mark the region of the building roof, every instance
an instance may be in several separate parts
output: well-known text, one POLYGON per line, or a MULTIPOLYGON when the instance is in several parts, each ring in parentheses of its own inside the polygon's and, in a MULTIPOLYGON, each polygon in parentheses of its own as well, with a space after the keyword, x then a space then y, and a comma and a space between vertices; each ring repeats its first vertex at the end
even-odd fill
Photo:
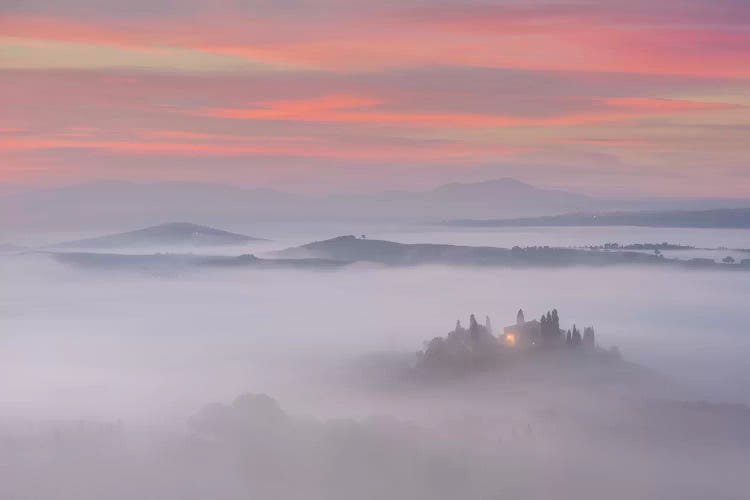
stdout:
POLYGON ((533 328, 535 329, 540 327, 540 322, 534 318, 533 320, 527 321, 521 324, 515 324, 508 326, 504 327, 504 331, 505 333, 525 330, 533 328))

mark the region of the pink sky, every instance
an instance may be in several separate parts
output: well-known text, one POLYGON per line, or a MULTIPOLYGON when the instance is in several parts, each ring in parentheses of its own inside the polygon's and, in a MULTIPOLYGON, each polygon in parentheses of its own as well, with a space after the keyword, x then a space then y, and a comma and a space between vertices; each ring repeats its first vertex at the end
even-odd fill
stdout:
POLYGON ((109 2, 89 0, 4 2, 0 13, 0 183, 48 186, 98 179, 207 181, 315 192, 370 191, 391 188, 424 188, 450 181, 471 181, 510 176, 534 183, 597 194, 732 197, 750 197, 750 4, 744 0, 519 1, 337 0, 206 0, 109 2))

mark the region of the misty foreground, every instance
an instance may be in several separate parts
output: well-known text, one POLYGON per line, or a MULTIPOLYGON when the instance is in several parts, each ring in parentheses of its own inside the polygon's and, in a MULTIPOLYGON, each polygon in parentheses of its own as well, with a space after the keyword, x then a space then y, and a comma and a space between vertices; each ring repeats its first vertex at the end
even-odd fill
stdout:
POLYGON ((0 358, 0 498, 73 500, 144 499, 448 499, 465 498, 574 499, 746 499, 750 481, 745 471, 750 460, 750 415, 746 406, 719 402, 746 401, 747 372, 729 369, 747 348, 745 300, 749 284, 741 273, 683 273, 667 268, 645 273, 641 267, 577 268, 546 270, 450 266, 373 268, 346 265, 341 272, 280 270, 216 273, 196 273, 176 279, 156 279, 138 272, 117 280, 41 257, 38 266, 13 267, 14 259, 0 261, 8 286, 0 288, 2 346, 0 358), (704 391, 679 377, 679 357, 695 380, 718 374, 719 384, 704 391), (474 321, 454 327, 455 315, 465 311, 489 312, 497 325, 474 321), (539 315, 550 301, 566 315, 550 329, 539 315), (551 348, 526 350, 525 343, 558 328, 551 348), (539 325, 517 315, 519 302, 539 320, 539 325), (437 338, 456 343, 457 351, 441 349, 437 338), (579 343, 571 320, 582 321, 579 343), (596 325, 596 337, 586 336, 586 325, 596 325), (622 357, 609 349, 614 343, 622 347, 622 357))
POLYGON ((369 357, 349 371, 336 371, 323 392, 355 408, 365 401, 378 410, 368 417, 323 418, 286 412, 281 404, 265 394, 244 394, 229 402, 209 404, 180 420, 146 428, 115 422, 73 421, 2 421, 0 430, 4 451, 0 469, 2 498, 52 498, 65 500, 134 499, 405 499, 508 498, 531 499, 744 499, 750 482, 745 470, 750 456, 750 410, 745 406, 673 399, 682 394, 671 381, 622 359, 618 352, 596 346, 593 330, 562 332, 555 311, 538 321, 524 321, 523 314, 497 338, 489 323, 480 326, 472 316, 468 330, 459 325, 445 338, 432 339, 415 358, 395 354, 369 357))
POLYGON ((3 445, 0 496, 7 499, 52 498, 63 500, 140 499, 398 499, 453 499, 457 498, 584 499, 744 499, 750 482, 745 470, 750 456, 750 413, 746 407, 647 400, 629 406, 612 398, 593 401, 580 395, 577 401, 565 394, 566 406, 538 401, 524 413, 509 411, 501 394, 486 387, 478 389, 472 398, 493 400, 479 414, 477 406, 461 402, 464 412, 448 411, 449 403, 416 398, 410 403, 431 407, 437 417, 417 422, 390 417, 322 420, 288 414, 269 396, 242 395, 230 404, 210 404, 172 428, 134 429, 119 423, 76 422, 4 423, 0 429, 3 445))

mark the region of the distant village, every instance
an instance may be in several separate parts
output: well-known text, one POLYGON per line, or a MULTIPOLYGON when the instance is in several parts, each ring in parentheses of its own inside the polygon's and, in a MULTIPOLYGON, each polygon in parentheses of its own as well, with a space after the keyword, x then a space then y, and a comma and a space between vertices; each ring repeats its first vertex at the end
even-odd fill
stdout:
POLYGON ((621 358, 616 347, 605 351, 597 346, 595 332, 592 326, 584 327, 582 332, 575 324, 569 330, 561 329, 558 311, 554 308, 537 319, 526 320, 523 310, 518 311, 515 323, 504 328, 496 334, 488 315, 481 325, 472 313, 467 329, 458 320, 454 329, 444 337, 436 337, 426 343, 425 349, 417 354, 417 367, 427 370, 448 371, 473 371, 498 365, 504 362, 527 355, 544 352, 565 350, 594 353, 611 358, 621 358))

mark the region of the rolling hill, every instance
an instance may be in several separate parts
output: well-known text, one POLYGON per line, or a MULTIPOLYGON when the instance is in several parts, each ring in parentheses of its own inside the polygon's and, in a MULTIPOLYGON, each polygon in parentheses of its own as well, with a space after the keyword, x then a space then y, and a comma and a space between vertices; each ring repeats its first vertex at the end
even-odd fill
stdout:
POLYGON ((510 248, 467 246, 440 244, 405 244, 389 241, 363 239, 348 235, 278 251, 276 255, 286 258, 312 258, 351 262, 371 262, 391 266, 443 265, 474 266, 529 267, 601 266, 634 264, 691 268, 733 270, 750 270, 750 266, 720 264, 708 259, 680 260, 666 258, 652 254, 634 251, 602 251, 567 248, 544 247, 510 248))
POLYGON ((60 243, 52 246, 57 248, 106 249, 136 247, 185 246, 205 246, 238 245, 256 241, 264 241, 262 239, 195 224, 183 222, 173 222, 131 231, 103 236, 60 243))

